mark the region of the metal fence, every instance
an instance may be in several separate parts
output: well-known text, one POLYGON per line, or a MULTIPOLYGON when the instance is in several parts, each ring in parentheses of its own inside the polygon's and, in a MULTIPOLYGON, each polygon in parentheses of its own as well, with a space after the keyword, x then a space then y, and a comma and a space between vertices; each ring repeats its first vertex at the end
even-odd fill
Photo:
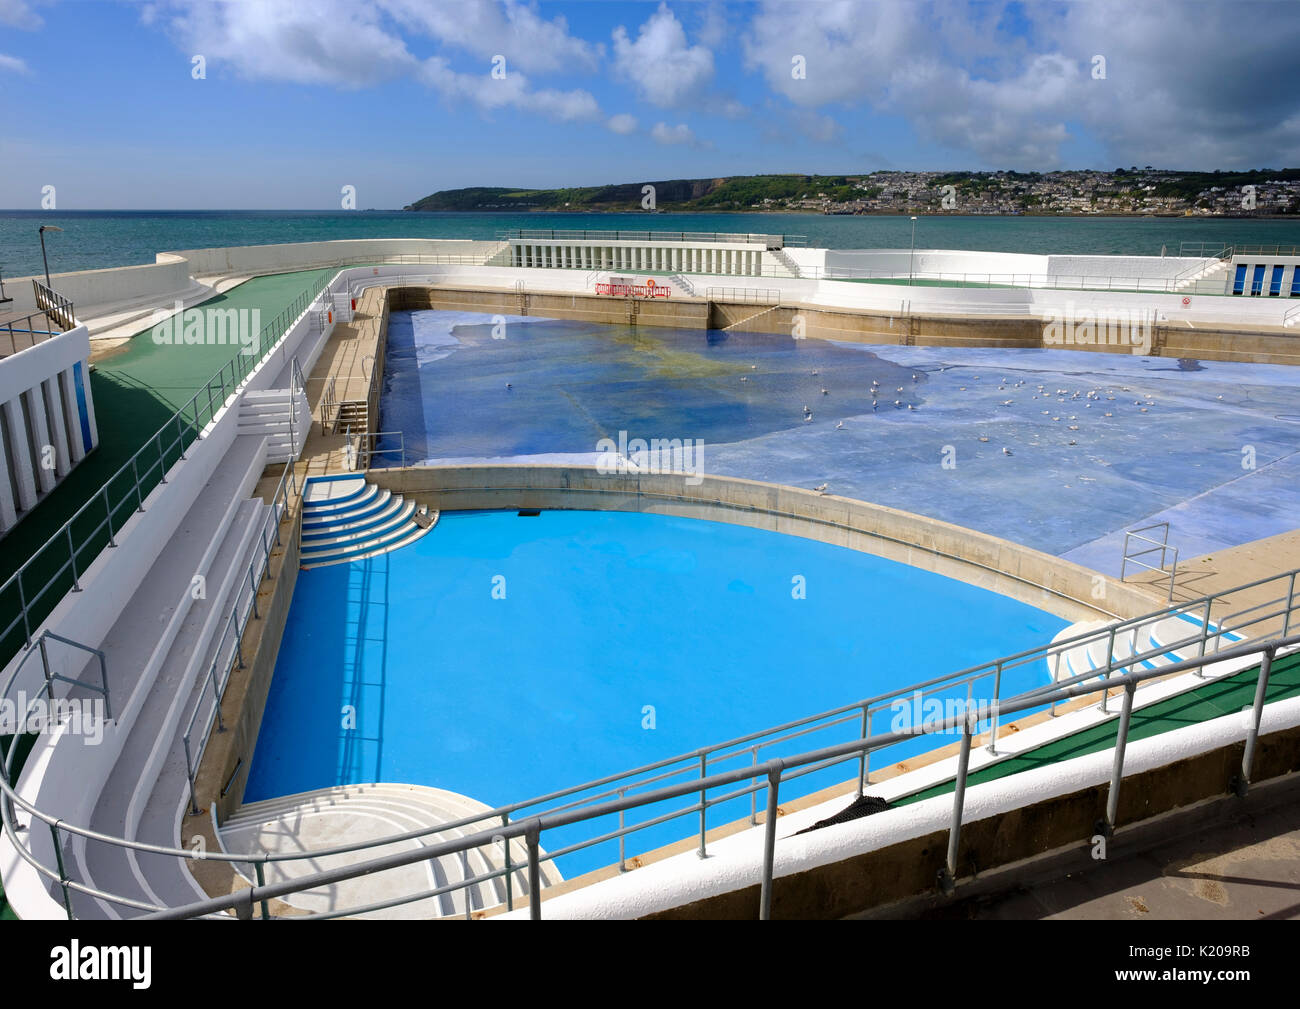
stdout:
MULTIPOLYGON (((859 795, 869 786, 871 756, 920 736, 955 730, 963 735, 949 856, 954 852, 973 737, 984 734, 988 752, 997 757, 998 728, 1010 714, 1050 711, 1073 698, 1100 693, 1100 708, 1106 712, 1110 689, 1125 690, 1111 804, 1116 795, 1136 683, 1258 653, 1271 658, 1279 648, 1300 642, 1290 631, 1297 624, 1296 570, 1045 645, 626 772, 434 826, 322 850, 284 854, 204 853, 125 840, 69 824, 41 811, 13 791, 11 770, 16 741, 5 755, 0 806, 7 835, 27 863, 57 887, 171 919, 226 912, 269 917, 267 901, 368 874, 491 845, 505 838, 505 866, 428 890, 301 917, 330 918, 367 913, 463 890, 502 877, 507 881, 506 910, 516 906, 509 880, 522 866, 509 860, 510 839, 523 838, 528 852, 529 894, 540 893, 540 865, 589 847, 617 843, 619 868, 626 864, 625 838, 649 828, 685 817, 697 818, 700 855, 707 854, 709 815, 736 800, 749 799, 751 824, 757 824, 759 796, 766 791, 767 845, 763 883, 769 893, 778 790, 787 783, 833 767, 854 766, 859 795), (70 876, 59 857, 54 867, 39 862, 28 845, 40 821, 57 837, 72 835, 141 852, 244 866, 255 885, 225 896, 167 909, 105 892, 70 876), (1003 699, 1004 674, 1033 662, 1057 670, 1067 649, 1105 646, 1109 660, 1100 667, 1003 699), (873 730, 873 715, 892 709, 899 699, 946 697, 966 698, 965 715, 883 732, 873 730), (422 846, 265 886, 266 869, 274 863, 314 864, 315 860, 419 839, 422 846), (1168 617, 1192 619, 1187 636, 1153 649, 1138 648, 1140 635, 1168 617), (542 853, 539 842, 543 833, 583 824, 588 834, 542 853), (980 683, 991 685, 991 706, 971 705, 980 683), (1229 643, 1228 635, 1247 632, 1269 639, 1246 644, 1229 643), (31 816, 30 830, 20 838, 17 833, 16 808, 31 816), (1244 608, 1234 598, 1247 591, 1269 597, 1244 608), (429 836, 446 831, 464 836, 427 844, 429 836), (813 736, 829 732, 832 741, 812 749, 813 736), (663 810, 664 805, 687 796, 690 804, 663 810), (648 818, 626 822, 631 811, 644 810, 648 818), (1232 611, 1212 622, 1212 614, 1228 608, 1232 611), (1162 667, 1154 659, 1179 659, 1162 667), (1179 650, 1195 652, 1189 660, 1179 650)), ((1268 673, 1265 661, 1255 700, 1256 731, 1268 673)), ((1248 781, 1254 742, 1248 746, 1242 781, 1248 781)), ((16 674, 5 685, 0 697, 10 697, 16 674)), ((530 913, 540 916, 540 902, 530 897, 530 913)))
POLYGON ((584 230, 518 229, 497 232, 497 239, 501 241, 537 241, 541 242, 592 241, 687 242, 745 244, 760 244, 769 249, 773 248, 807 246, 807 236, 776 234, 698 232, 653 230, 584 230))
POLYGON ((196 699, 182 737, 189 791, 190 813, 199 813, 195 787, 200 762, 215 721, 219 732, 226 732, 220 706, 234 668, 244 668, 241 642, 249 621, 260 617, 257 601, 258 589, 264 576, 268 578, 272 548, 281 546, 280 524, 288 510, 290 497, 298 492, 293 459, 286 464, 259 534, 260 549, 250 561, 246 576, 234 590, 229 613, 223 624, 223 631, 204 680, 212 696, 205 690, 196 699), (195 740, 195 729, 200 717, 205 718, 195 740))
POLYGON ((0 661, 7 661, 23 647, 31 647, 33 631, 65 593, 81 591, 80 577, 103 549, 117 547, 116 536, 132 513, 145 511, 145 499, 156 486, 167 483, 166 474, 174 463, 186 458, 186 451, 280 338, 332 281, 327 279, 305 290, 260 330, 256 344, 237 354, 197 391, 42 545, 0 586, 0 613, 13 614, 0 629, 0 661))

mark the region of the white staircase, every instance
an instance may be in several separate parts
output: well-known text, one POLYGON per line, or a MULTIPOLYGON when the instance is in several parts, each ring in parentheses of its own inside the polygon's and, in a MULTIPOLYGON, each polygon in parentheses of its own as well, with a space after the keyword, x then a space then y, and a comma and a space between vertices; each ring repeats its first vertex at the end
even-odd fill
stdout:
MULTIPOLYGON (((1191 614, 1175 613, 1117 630, 1111 654, 1116 664, 1137 656, 1136 670, 1156 669, 1203 655, 1201 641, 1205 638, 1204 653, 1211 654, 1244 639, 1243 635, 1230 631, 1220 631, 1212 621, 1206 629, 1201 620, 1191 614)), ((1109 625, 1102 621, 1085 621, 1066 628, 1053 639, 1053 644, 1083 634, 1090 635, 1086 640, 1047 657, 1049 677, 1056 681, 1103 668, 1107 665, 1107 648, 1110 641, 1109 625)), ((1130 671, 1122 668, 1118 674, 1130 671)))
MULTIPOLYGON (((109 632, 102 643, 110 668, 117 672, 113 713, 126 742, 108 773, 88 825, 92 830, 164 846, 181 844, 178 828, 189 795, 182 736, 195 704, 213 703, 209 672, 215 660, 221 688, 237 644, 226 628, 233 609, 243 618, 252 604, 254 589, 249 567, 260 573, 269 508, 261 499, 248 497, 265 466, 263 438, 239 438, 153 566, 132 603, 109 632)), ((149 855, 79 838, 68 841, 70 871, 86 885, 148 904, 174 906, 204 897, 183 864, 167 856, 149 855)), ((78 894, 72 898, 78 918, 131 917, 140 912, 127 906, 78 894)))
POLYGON ((773 272, 777 276, 786 276, 799 279, 802 275, 799 265, 782 249, 769 249, 764 254, 764 260, 771 260, 774 268, 773 272))
POLYGON ((287 388, 258 391, 246 391, 241 399, 238 429, 240 435, 266 436, 268 444, 267 464, 282 463, 298 458, 310 430, 312 418, 306 394, 297 390, 292 396, 287 388))
POLYGON ((1199 269, 1189 273, 1174 283, 1175 291, 1193 294, 1226 294, 1227 273, 1231 262, 1212 257, 1199 269))
POLYGON ((669 276, 668 280, 688 297, 697 297, 696 289, 689 279, 682 275, 674 273, 669 276))
MULTIPOLYGON (((455 793, 425 786, 379 783, 335 787, 242 805, 218 830, 224 847, 230 852, 299 854, 450 823, 490 811, 489 806, 455 793)), ((289 896, 289 904, 310 912, 325 912, 378 902, 393 897, 432 890, 505 867, 506 845, 503 840, 465 852, 343 882, 331 887, 289 896)), ((494 817, 394 844, 331 856, 266 864, 265 879, 268 884, 413 848, 443 842, 493 829, 500 822, 494 817)), ((499 876, 442 895, 367 913, 361 917, 419 919, 460 916, 506 904, 506 878, 499 876)), ((512 895, 517 899, 528 896, 527 849, 517 838, 509 843, 512 895)), ((553 886, 563 879, 551 862, 540 863, 542 887, 553 886)))
POLYGON ((304 568, 354 561, 395 550, 417 541, 436 525, 439 515, 367 482, 363 476, 310 477, 304 489, 300 563, 304 568))

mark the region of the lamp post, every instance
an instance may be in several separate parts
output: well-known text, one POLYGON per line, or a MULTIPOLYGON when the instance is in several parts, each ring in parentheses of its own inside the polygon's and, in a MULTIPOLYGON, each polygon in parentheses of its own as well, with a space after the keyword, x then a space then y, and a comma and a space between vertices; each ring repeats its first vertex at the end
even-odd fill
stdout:
POLYGON ((62 228, 56 226, 44 225, 40 225, 39 230, 46 281, 46 287, 52 289, 45 246, 44 235, 46 231, 63 232, 62 228))
POLYGON ((915 236, 917 217, 911 216, 912 226, 911 251, 909 257, 909 287, 912 286, 914 272, 913 268, 915 244, 915 236))

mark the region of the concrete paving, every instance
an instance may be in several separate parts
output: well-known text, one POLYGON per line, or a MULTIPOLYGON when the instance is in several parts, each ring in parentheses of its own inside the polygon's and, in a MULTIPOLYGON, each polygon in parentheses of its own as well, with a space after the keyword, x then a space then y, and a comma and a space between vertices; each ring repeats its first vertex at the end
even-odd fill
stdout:
POLYGON ((1294 802, 1294 787, 1291 800, 1260 811, 1245 813, 1220 825, 1168 841, 1139 854, 1107 862, 1090 871, 1071 873, 1055 881, 1020 887, 995 896, 962 901, 917 915, 922 918, 1001 920, 1300 920, 1300 803, 1294 802))

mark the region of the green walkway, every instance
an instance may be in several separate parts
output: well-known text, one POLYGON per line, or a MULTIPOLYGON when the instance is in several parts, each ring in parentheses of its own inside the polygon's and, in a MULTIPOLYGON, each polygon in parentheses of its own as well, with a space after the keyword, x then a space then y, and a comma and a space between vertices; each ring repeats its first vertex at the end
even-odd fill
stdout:
MULTIPOLYGON (((1257 666, 1135 711, 1131 715, 1130 742, 1238 712, 1253 705, 1259 670, 1257 666)), ((1114 747, 1118 730, 1118 717, 968 774, 968 785, 974 785, 1114 747)), ((1300 694, 1300 656, 1299 652, 1274 660, 1266 693, 1266 704, 1300 694)), ((952 792, 954 784, 947 782, 898 800, 896 804, 904 804, 952 792)), ((1116 698, 1111 709, 1118 714, 1120 703, 1116 698)))
MULTIPOLYGON (((0 540, 0 585, 26 562, 88 501, 92 498, 185 403, 243 349, 237 344, 156 345, 147 326, 134 336, 117 354, 97 364, 91 380, 100 444, 10 534, 0 540)), ((323 269, 255 278, 202 304, 204 309, 261 309, 261 325, 266 326, 306 291, 318 288, 336 270, 323 269)), ((22 594, 42 620, 72 585, 70 569, 39 599, 33 598, 67 561, 67 544, 63 542, 44 552, 23 577, 22 594)), ((73 542, 83 544, 105 516, 102 508, 93 508, 73 525, 73 542)), ((21 611, 17 584, 0 593, 0 630, 21 611)), ((0 641, 0 665, 8 660, 24 642, 21 626, 0 641)), ((78 571, 87 568, 106 541, 106 532, 77 555, 78 571)), ((124 500, 134 482, 129 474, 111 487, 111 497, 124 500)), ((114 519, 119 526, 134 508, 128 504, 114 519)), ((169 465, 179 454, 174 451, 166 457, 169 465)))

